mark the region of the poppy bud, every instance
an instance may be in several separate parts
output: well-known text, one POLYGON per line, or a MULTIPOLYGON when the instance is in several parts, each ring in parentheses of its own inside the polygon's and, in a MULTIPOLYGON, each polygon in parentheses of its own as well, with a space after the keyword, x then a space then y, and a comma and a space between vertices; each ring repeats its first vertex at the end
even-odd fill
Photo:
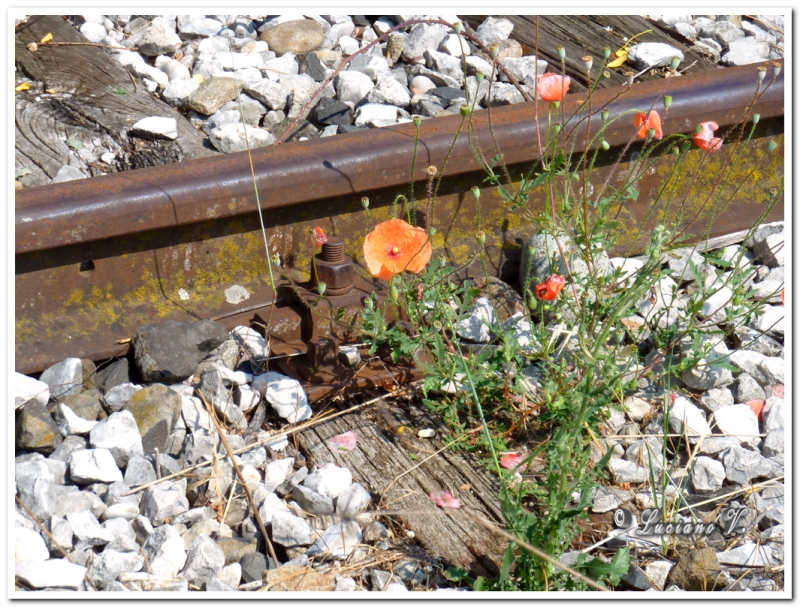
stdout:
POLYGON ((469 116, 470 114, 470 109, 468 105, 464 104, 463 103, 460 107, 460 111, 461 115, 465 118, 469 116))
POLYGON ((605 47, 603 50, 603 56, 606 61, 609 57, 611 53, 611 51, 609 47, 605 47))
POLYGON ((495 43, 491 43, 488 48, 490 55, 493 59, 497 58, 497 57, 499 53, 499 46, 495 43))
POLYGON ((663 100, 665 108, 667 109, 671 106, 672 102, 672 96, 666 95, 663 100))
POLYGON ((483 80, 485 77, 483 73, 481 72, 477 72, 475 75, 476 81, 479 86, 483 80))
POLYGON ((767 144, 767 150, 768 152, 772 152, 777 148, 777 144, 774 140, 770 140, 767 144))
POLYGON ((460 34, 462 30, 462 25, 460 22, 456 22, 452 25, 453 29, 456 34, 460 34))
POLYGON ((445 255, 440 255, 438 258, 438 259, 440 266, 444 267, 446 265, 447 261, 447 259, 445 255))
POLYGON ((601 110, 601 119, 603 123, 607 122, 607 121, 609 117, 609 113, 607 110, 603 110, 602 112, 601 110))
POLYGON ((601 142, 601 146, 603 150, 607 151, 610 149, 610 145, 606 140, 602 140, 601 142))
POLYGON ((691 147, 691 143, 687 141, 685 141, 685 142, 681 144, 681 153, 686 153, 691 147))
POLYGON ((554 127, 554 131, 556 135, 560 133, 561 129, 562 128, 560 124, 556 124, 554 127))
POLYGON ((560 107, 560 101, 553 101, 552 103, 554 108, 557 109, 560 107))
POLYGON ((564 47, 562 46, 557 49, 558 56, 562 61, 564 60, 566 55, 566 51, 564 47))
POLYGON ((754 113, 752 117, 752 121, 754 125, 759 123, 758 122, 760 121, 760 114, 758 113, 754 113))
POLYGON ((530 296, 527 300, 527 304, 530 311, 534 311, 536 308, 538 304, 537 305, 537 301, 534 296, 530 296))
POLYGON ((369 198, 365 196, 366 197, 362 197, 361 202, 362 206, 365 210, 369 208, 370 201, 369 203, 369 198))
POLYGON ((678 147, 677 146, 673 146, 671 150, 672 154, 677 157, 679 157, 680 153, 680 151, 678 147))
POLYGON ((470 191, 473 196, 476 200, 479 200, 481 195, 481 191, 480 190, 477 186, 473 186, 470 191))
POLYGON ((671 66, 672 70, 677 70, 678 67, 680 63, 680 58, 676 56, 672 58, 671 62, 671 66))
POLYGON ((763 67, 758 67, 757 76, 759 84, 760 83, 765 79, 766 73, 766 67, 761 66, 763 67))
POLYGON ((324 283, 318 283, 317 288, 318 292, 320 296, 324 296, 324 294, 326 290, 326 284, 324 283))
POLYGON ((415 127, 419 128, 421 124, 421 117, 417 115, 415 115, 412 120, 415 127))
POLYGON ((582 58, 582 62, 583 61, 587 71, 590 71, 592 67, 593 63, 593 58, 591 55, 587 55, 583 57, 582 58))
POLYGON ((398 298, 398 291, 395 285, 393 284, 392 284, 389 289, 389 296, 391 301, 396 302, 397 302, 398 298))
POLYGON ((431 226, 431 227, 428 228, 428 236, 431 240, 432 239, 436 232, 436 228, 435 228, 431 226))
POLYGON ((693 133, 696 135, 702 132, 703 131, 703 127, 702 126, 698 124, 694 129, 693 133))
POLYGON ((374 303, 371 297, 365 298, 364 305, 364 306, 366 310, 372 310, 374 307, 374 303))
POLYGON ((486 240, 486 236, 484 232, 482 231, 478 231, 475 236, 477 241, 480 245, 484 245, 486 240))

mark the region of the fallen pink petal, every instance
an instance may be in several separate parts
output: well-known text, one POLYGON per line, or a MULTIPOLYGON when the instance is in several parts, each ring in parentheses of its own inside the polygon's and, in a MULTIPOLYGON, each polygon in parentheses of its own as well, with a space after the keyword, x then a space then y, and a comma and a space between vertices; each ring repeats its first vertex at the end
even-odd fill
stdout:
POLYGON ((461 507, 461 503, 459 499, 454 497, 449 491, 443 490, 445 491, 431 492, 429 495, 436 505, 443 508, 450 508, 457 509, 461 507))
POLYGON ((506 454, 501 458, 500 463, 502 467, 512 471, 519 467, 523 462, 525 460, 525 456, 511 452, 506 454))
POLYGON ((330 438, 326 443, 332 451, 338 451, 351 452, 356 446, 357 442, 357 438, 353 430, 330 438))

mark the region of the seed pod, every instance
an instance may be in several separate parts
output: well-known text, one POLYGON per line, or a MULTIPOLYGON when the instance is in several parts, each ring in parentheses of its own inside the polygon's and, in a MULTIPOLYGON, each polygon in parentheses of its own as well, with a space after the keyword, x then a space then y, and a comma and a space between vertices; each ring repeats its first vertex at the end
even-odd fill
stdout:
POLYGON ((318 292, 320 296, 324 296, 326 289, 326 284, 324 283, 318 283, 317 288, 318 292))
POLYGON ((477 200, 479 200, 481 195, 481 191, 480 190, 477 186, 473 186, 470 191, 473 197, 477 200))
POLYGON ((774 140, 770 140, 767 144, 767 150, 768 152, 772 152, 777 148, 777 144, 774 140))
POLYGON ((672 103, 672 96, 668 95, 665 95, 663 99, 665 108, 668 110, 672 103))
POLYGON ((585 66, 587 71, 590 71, 592 67, 593 63, 593 58, 591 55, 587 55, 581 58, 585 66))
POLYGON ((491 43, 488 48, 489 50, 490 56, 494 59, 496 59, 499 53, 499 46, 495 43, 491 43))
POLYGON ((366 197, 362 197, 361 202, 362 206, 365 210, 369 208, 369 204, 370 204, 369 198, 365 196, 366 197))
POLYGON ((754 125, 759 123, 758 122, 760 121, 760 114, 758 113, 754 113, 752 117, 752 121, 754 125))
POLYGON ((602 140, 601 145, 602 149, 606 151, 607 151, 610 149, 610 145, 606 140, 602 140))
POLYGON ((480 245, 484 245, 486 240, 486 234, 482 231, 478 231, 476 234, 476 239, 479 244, 480 245))
POLYGON ((609 47, 605 47, 603 50, 603 56, 606 61, 609 57, 611 53, 611 51, 609 47))
POLYGON ((762 66, 757 68, 757 74, 758 82, 761 83, 765 78, 767 69, 765 69, 767 68, 762 66))
POLYGON ((464 104, 463 103, 460 107, 460 111, 461 115, 465 118, 469 116, 470 114, 470 109, 468 105, 464 104))
POLYGON ((419 128, 421 124, 421 117, 417 115, 414 115, 412 119, 413 123, 415 126, 415 127, 419 128))
POLYGON ((566 55, 566 51, 564 47, 562 46, 557 49, 558 56, 562 61, 564 60, 566 55))
POLYGON ((680 58, 676 56, 672 58, 671 62, 671 66, 672 70, 677 70, 678 67, 680 63, 680 58))
POLYGON ((607 122, 607 121, 609 117, 609 112, 606 110, 602 110, 601 113, 601 119, 603 123, 607 122))

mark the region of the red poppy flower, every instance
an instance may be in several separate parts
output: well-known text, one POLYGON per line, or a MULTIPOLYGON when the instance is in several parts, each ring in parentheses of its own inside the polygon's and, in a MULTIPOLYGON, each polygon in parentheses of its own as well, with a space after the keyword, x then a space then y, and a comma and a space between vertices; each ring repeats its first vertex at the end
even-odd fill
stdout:
POLYGON ((318 248, 327 242, 327 237, 322 229, 318 226, 313 229, 313 235, 315 242, 315 246, 318 248))
POLYGON ((638 112, 634 117, 634 124, 638 130, 637 134, 638 138, 642 139, 646 138, 648 130, 652 128, 655 131, 654 138, 660 140, 662 139, 663 135, 660 116, 656 110, 652 110, 648 115, 643 112, 638 112))
POLYGON ((565 284, 565 278, 557 274, 553 274, 543 282, 536 287, 535 291, 536 297, 542 300, 549 301, 554 301, 565 284))
POLYGON ((396 274, 406 271, 417 273, 421 272, 430 260, 432 249, 430 241, 425 230, 415 227, 400 219, 392 219, 377 225, 366 237, 363 248, 365 260, 370 272, 374 277, 389 280, 396 274))
POLYGON ((701 129, 699 133, 694 134, 692 138, 695 144, 702 149, 708 152, 713 152, 719 150, 722 144, 722 139, 713 136, 714 131, 718 129, 719 127, 715 121, 702 122, 698 125, 701 129))
POLYGON ((570 83, 570 78, 562 76, 558 74, 548 72, 538 77, 537 88, 540 98, 548 102, 561 101, 568 91, 570 83))

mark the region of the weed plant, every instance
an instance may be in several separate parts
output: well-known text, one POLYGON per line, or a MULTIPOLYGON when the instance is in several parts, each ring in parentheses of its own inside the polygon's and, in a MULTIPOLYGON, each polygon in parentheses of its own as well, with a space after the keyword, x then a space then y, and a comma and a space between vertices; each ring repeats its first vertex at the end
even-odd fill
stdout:
MULTIPOLYGON (((644 376, 662 384, 665 414, 670 405, 670 380, 690 369, 726 368, 731 365, 714 348, 726 340, 725 328, 749 322, 758 309, 747 290, 755 271, 744 271, 734 259, 727 274, 710 277, 691 260, 686 275, 677 276, 665 266, 665 254, 685 246, 688 239, 707 241, 713 220, 724 212, 743 184, 733 182, 733 175, 755 175, 762 166, 743 167, 744 151, 750 146, 764 146, 770 154, 776 143, 752 138, 760 118, 751 108, 778 75, 779 66, 767 80, 763 68, 753 70, 753 98, 741 118, 718 139, 714 122, 700 123, 692 134, 663 135, 661 125, 671 106, 670 86, 679 73, 676 58, 664 78, 662 91, 648 106, 612 115, 612 102, 631 94, 632 75, 609 103, 595 103, 598 84, 608 77, 609 48, 600 66, 584 57, 588 88, 585 101, 571 111, 562 100, 569 85, 562 48, 560 73, 540 77, 535 88, 547 103, 547 116, 539 117, 542 104, 535 104, 537 131, 533 143, 539 159, 514 182, 490 124, 491 142, 479 141, 473 125, 476 92, 463 82, 467 98, 452 145, 441 166, 428 168, 426 188, 397 196, 392 227, 378 224, 367 238, 363 252, 372 275, 388 281, 386 302, 376 294, 366 300, 359 328, 371 354, 392 362, 413 362, 424 372, 423 403, 451 426, 459 448, 481 453, 501 481, 500 496, 507 532, 557 559, 573 546, 612 451, 593 457, 602 425, 644 376), (476 208, 476 252, 463 266, 454 267, 430 246, 437 227, 436 200, 450 155, 459 137, 467 137, 488 185, 497 189, 512 213, 520 214, 540 236, 547 254, 528 246, 523 251, 522 295, 526 312, 500 323, 497 302, 463 278, 464 270, 477 261, 489 283, 479 189, 470 192, 476 208), (670 166, 633 238, 624 231, 620 215, 626 203, 639 198, 641 181, 660 162, 670 166), (467 346, 457 336, 482 294, 494 312, 483 319, 490 343, 467 346), (603 184, 592 179, 599 159, 611 148, 605 137, 611 129, 631 132, 603 184), (607 253, 625 241, 632 247, 645 241, 639 268, 611 264, 607 253), (730 150, 711 188, 697 186, 710 155, 718 154, 724 137, 730 150), (510 448, 530 441, 532 427, 547 437, 529 445, 524 458, 509 457, 510 448), (678 285, 691 277, 696 285, 689 299, 678 296, 678 285), (688 160, 691 148, 700 148, 700 161, 688 160), (490 160, 482 154, 489 144, 495 150, 490 160), (526 469, 537 461, 540 468, 534 476, 526 469), (656 226, 646 235, 645 224, 656 226)), ((505 553, 497 578, 471 580, 463 570, 449 570, 448 576, 480 590, 586 590, 588 585, 512 541, 505 553)), ((681 502, 669 503, 662 497, 673 480, 667 460, 668 419, 665 415, 661 454, 648 447, 644 456, 654 500, 665 521, 674 516, 681 502)), ((629 567, 629 552, 624 548, 608 561, 582 554, 572 567, 591 578, 613 586, 629 567)), ((772 196, 754 227, 763 222, 782 194, 782 182, 775 182, 772 196)), ((493 60, 489 92, 498 66, 496 45, 485 49, 493 60)), ((476 41, 460 24, 452 24, 454 33, 476 41)), ((417 143, 425 124, 415 117, 417 143)), ((362 200, 370 227, 369 200, 362 200)), ((416 145, 411 167, 417 163, 416 145)))

